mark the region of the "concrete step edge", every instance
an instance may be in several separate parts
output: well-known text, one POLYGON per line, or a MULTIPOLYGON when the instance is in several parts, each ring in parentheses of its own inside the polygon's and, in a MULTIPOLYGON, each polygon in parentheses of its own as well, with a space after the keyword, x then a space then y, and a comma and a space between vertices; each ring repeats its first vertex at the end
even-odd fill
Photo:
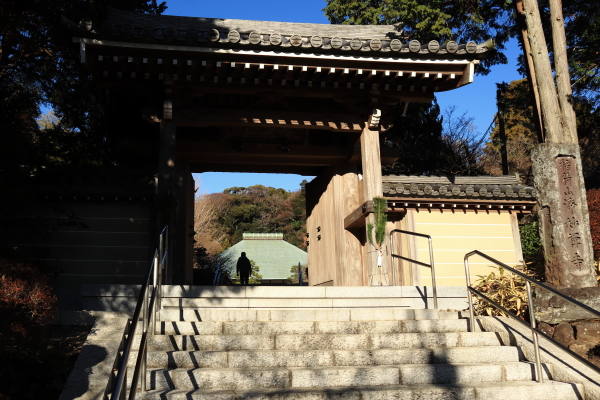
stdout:
MULTIPOLYGON (((507 362, 518 362, 525 359, 520 348, 510 346, 466 347, 451 347, 388 349, 360 350, 242 350, 220 351, 148 351, 148 366, 154 368, 217 368, 242 367, 246 368, 257 367, 278 367, 282 368, 299 367, 342 366, 397 365, 432 364, 450 364, 473 363, 489 364, 507 362)), ((137 352, 133 352, 129 367, 134 366, 137 352)))
POLYGON ((413 319, 417 320, 444 319, 462 319, 467 317, 464 311, 457 311, 426 309, 400 308, 378 308, 355 308, 317 309, 305 308, 300 310, 288 309, 251 309, 245 308, 241 309, 189 308, 182 309, 178 308, 169 308, 161 310, 161 318, 165 320, 188 321, 337 321, 394 320, 413 319))
MULTIPOLYGON (((516 361, 514 362, 480 363, 475 362, 454 364, 450 363, 405 364, 401 365, 392 364, 388 365, 347 366, 334 366, 312 367, 250 367, 228 368, 175 368, 171 369, 165 368, 148 368, 148 371, 162 371, 166 372, 183 371, 197 371, 201 372, 222 371, 237 371, 241 372, 248 371, 274 371, 278 370, 301 371, 320 371, 344 369, 374 369, 403 368, 407 367, 414 368, 421 368, 426 369, 448 367, 448 366, 465 367, 480 367, 493 365, 510 367, 526 365, 534 368, 534 363, 523 361, 516 361)), ((552 368, 551 364, 542 363, 542 367, 552 368)))
MULTIPOLYGON (((173 335, 154 336, 150 339, 148 349, 169 351, 174 350, 277 350, 323 350, 388 349, 413 347, 417 348, 436 347, 468 347, 494 345, 501 344, 500 339, 495 332, 449 332, 447 333, 405 333, 383 334, 376 333, 364 334, 321 334, 299 335, 173 335)), ((137 336, 133 346, 134 351, 139 347, 139 340, 137 336)))
POLYGON ((236 400, 242 398, 249 398, 254 399, 275 397, 279 399, 338 399, 342 397, 349 400, 403 398, 425 398, 433 400, 439 400, 453 398, 464 400, 474 400, 482 398, 489 400, 504 400, 508 398, 512 400, 577 400, 582 398, 582 385, 572 385, 568 383, 549 381, 542 384, 535 382, 495 382, 475 384, 444 384, 422 385, 357 386, 350 388, 338 388, 332 387, 304 389, 273 389, 251 390, 213 390, 209 389, 193 390, 168 390, 150 391, 139 398, 146 400, 162 399, 172 400, 187 399, 191 400, 202 399, 236 400), (517 397, 518 392, 525 392, 527 397, 517 397), (497 392, 499 396, 488 395, 490 391, 497 392), (507 390, 512 393, 512 397, 506 397, 507 390), (486 397, 476 396, 484 391, 486 397))
MULTIPOLYGON (((378 386, 402 384, 406 385, 456 383, 519 381, 530 381, 535 379, 533 365, 526 363, 515 363, 447 365, 443 364, 427 365, 337 367, 289 368, 232 368, 210 369, 197 368, 193 369, 185 368, 168 370, 162 369, 148 370, 148 376, 154 389, 197 389, 201 388, 210 389, 284 388, 340 387, 363 386, 369 384, 378 386)), ((545 379, 551 379, 551 366, 543 365, 545 379)))
POLYGON ((157 325, 157 331, 162 335, 195 335, 218 334, 311 334, 344 333, 348 334, 355 333, 427 333, 467 332, 468 321, 464 319, 440 320, 435 319, 429 320, 409 320, 380 321, 239 321, 209 321, 205 322, 189 321, 163 321, 157 325))

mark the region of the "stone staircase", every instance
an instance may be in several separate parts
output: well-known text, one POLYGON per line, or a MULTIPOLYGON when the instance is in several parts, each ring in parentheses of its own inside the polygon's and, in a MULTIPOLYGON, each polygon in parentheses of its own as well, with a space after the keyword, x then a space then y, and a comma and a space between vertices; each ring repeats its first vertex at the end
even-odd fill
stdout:
MULTIPOLYGON (((200 303, 212 303, 214 307, 197 308, 198 302, 189 298, 184 302, 166 301, 161 317, 160 333, 150 339, 148 350, 148 374, 149 392, 137 396, 143 399, 202 399, 206 400, 247 399, 501 399, 553 400, 582 399, 582 385, 551 381, 553 366, 544 364, 545 384, 535 382, 534 364, 524 361, 520 347, 502 346, 499 335, 494 332, 468 332, 468 321, 461 312, 418 309, 409 309, 404 305, 381 307, 281 307, 292 295, 285 299, 274 297, 255 302, 262 307, 226 307, 215 298, 200 303)), ((132 354, 130 368, 138 354, 132 354)))

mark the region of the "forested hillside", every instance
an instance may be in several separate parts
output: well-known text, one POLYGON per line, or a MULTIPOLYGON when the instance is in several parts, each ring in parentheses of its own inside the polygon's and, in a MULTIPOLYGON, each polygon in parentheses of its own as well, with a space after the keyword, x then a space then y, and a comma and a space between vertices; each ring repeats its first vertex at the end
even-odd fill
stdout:
POLYGON ((195 209, 195 247, 204 247, 209 255, 215 255, 242 240, 242 233, 283 233, 284 240, 304 250, 306 249, 305 235, 306 231, 305 180, 297 191, 290 192, 283 189, 256 185, 248 187, 234 187, 226 189, 223 193, 203 194, 196 198, 195 209))

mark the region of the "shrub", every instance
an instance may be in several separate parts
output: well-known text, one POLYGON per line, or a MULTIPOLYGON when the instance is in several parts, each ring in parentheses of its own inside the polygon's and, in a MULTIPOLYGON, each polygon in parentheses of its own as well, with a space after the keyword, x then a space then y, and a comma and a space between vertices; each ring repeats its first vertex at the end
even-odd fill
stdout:
POLYGON ((3 322, 0 326, 0 338, 5 346, 19 347, 23 346, 30 347, 42 337, 44 328, 51 323, 57 308, 57 301, 51 286, 46 277, 37 268, 30 264, 0 259, 0 318, 3 322))
POLYGON ((68 368, 60 358, 49 356, 45 350, 47 345, 46 329, 51 323, 57 308, 57 300, 47 279, 37 268, 30 264, 0 259, 0 322, 0 360, 0 398, 14 400, 44 398, 62 389, 68 368))
POLYGON ((532 221, 532 222, 522 225, 519 227, 521 239, 521 244, 524 258, 526 262, 534 261, 538 259, 542 253, 543 247, 539 235, 539 230, 538 221, 532 221))
POLYGON ((543 252, 543 248, 539 234, 539 225, 536 219, 528 220, 530 221, 519 226, 521 240, 521 244, 525 266, 525 269, 528 275, 536 279, 543 281, 545 280, 545 269, 543 252))
MULTIPOLYGON (((478 276, 478 280, 474 286, 475 288, 500 305, 518 316, 523 317, 527 311, 527 296, 525 280, 518 276, 511 273, 505 273, 504 268, 498 267, 498 274, 495 270, 486 276, 478 276)), ((476 299, 474 305, 474 310, 477 315, 496 316, 504 314, 484 300, 476 299)))
POLYGON ((594 257, 597 262, 600 258, 600 188, 596 188, 587 191, 587 198, 589 214, 591 235, 593 244, 594 257))
MULTIPOLYGON (((251 266, 251 272, 248 281, 249 284, 257 285, 260 284, 263 277, 259 272, 259 266, 257 266, 253 260, 250 260, 251 266)), ((240 279, 240 278, 237 272, 234 275, 234 279, 238 281, 239 283, 240 279)))
MULTIPOLYGON (((287 278, 287 282, 291 284, 299 284, 299 269, 298 265, 292 265, 292 266, 290 270, 291 275, 287 278)), ((306 265, 301 265, 301 269, 303 278, 303 282, 308 282, 308 269, 306 265)))

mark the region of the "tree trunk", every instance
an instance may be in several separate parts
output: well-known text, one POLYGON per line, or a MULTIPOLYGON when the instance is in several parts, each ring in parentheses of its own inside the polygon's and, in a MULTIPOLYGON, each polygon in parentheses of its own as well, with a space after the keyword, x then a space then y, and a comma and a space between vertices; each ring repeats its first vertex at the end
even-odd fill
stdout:
POLYGON ((556 75, 556 83, 558 90, 558 97, 560 106, 563 116, 563 121, 566 129, 565 136, 565 140, 567 132, 571 139, 567 142, 578 144, 576 121, 576 117, 572 103, 572 92, 568 67, 568 63, 566 51, 566 38, 565 34, 562 7, 560 0, 550 0, 550 9, 552 30, 555 69, 556 75))
POLYGON ((515 3, 518 24, 521 32, 521 41, 523 48, 528 81, 530 90, 530 97, 534 104, 533 110, 538 140, 539 144, 544 142, 544 132, 541 109, 538 84, 532 57, 531 48, 529 41, 527 28, 524 13, 522 0, 516 0, 515 3))
POLYGON ((540 234, 543 244, 547 281, 561 287, 579 288, 597 286, 592 249, 587 203, 576 131, 576 121, 570 101, 571 93, 566 52, 566 43, 560 0, 550 0, 551 7, 555 62, 557 77, 558 93, 553 77, 542 27, 537 0, 523 0, 523 9, 535 75, 538 81, 541 109, 546 143, 541 144, 532 151, 532 166, 535 186, 538 190, 538 215, 540 222, 540 234))
POLYGON ((563 125, 562 116, 558 101, 551 67, 538 6, 537 0, 523 0, 524 12, 535 72, 538 82, 545 137, 547 142, 556 143, 567 143, 571 142, 570 134, 565 135, 563 131, 563 125))

